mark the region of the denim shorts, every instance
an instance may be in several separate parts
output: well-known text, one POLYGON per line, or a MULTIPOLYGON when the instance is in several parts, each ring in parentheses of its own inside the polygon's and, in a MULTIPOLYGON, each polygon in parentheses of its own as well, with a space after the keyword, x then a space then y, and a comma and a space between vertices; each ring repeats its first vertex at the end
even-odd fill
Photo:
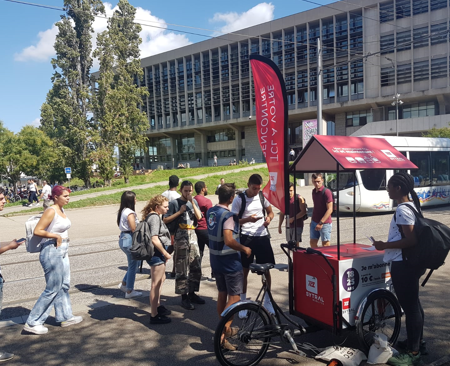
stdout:
POLYGON ((316 231, 315 228, 316 227, 318 223, 311 220, 310 227, 310 239, 313 239, 318 240, 320 237, 323 242, 329 241, 331 240, 332 224, 333 223, 325 223, 320 231, 316 231))
MULTIPOLYGON (((166 260, 163 254, 161 253, 155 248, 155 251, 153 257, 149 260, 147 260, 147 263, 151 266, 158 266, 166 263, 166 260)), ((167 246, 165 249, 167 250, 167 246)))

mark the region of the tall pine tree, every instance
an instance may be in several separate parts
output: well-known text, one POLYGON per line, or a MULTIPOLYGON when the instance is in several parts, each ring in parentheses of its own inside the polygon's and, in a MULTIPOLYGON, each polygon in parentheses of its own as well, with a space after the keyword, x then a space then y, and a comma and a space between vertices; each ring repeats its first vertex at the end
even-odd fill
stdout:
POLYGON ((120 168, 126 182, 128 182, 134 161, 135 151, 144 148, 146 139, 144 133, 148 127, 148 119, 146 114, 140 110, 139 106, 148 95, 148 91, 143 87, 138 87, 133 81, 142 77, 143 71, 140 65, 140 53, 139 46, 142 41, 139 35, 142 27, 134 22, 136 9, 125 0, 120 0, 113 15, 108 21, 108 29, 98 36, 97 43, 98 47, 95 54, 99 57, 100 67, 96 97, 95 110, 97 129, 99 136, 97 143, 97 153, 99 157, 99 166, 101 171, 108 170, 112 163, 111 161, 101 161, 100 158, 112 157, 111 153, 116 145, 119 151, 120 168))
POLYGON ((55 70, 52 79, 53 85, 47 96, 46 102, 41 107, 41 121, 42 129, 59 144, 66 148, 66 154, 62 158, 63 164, 73 168, 73 174, 83 180, 86 186, 90 187, 90 179, 93 161, 92 154, 94 146, 93 142, 96 138, 96 131, 93 126, 91 82, 92 52, 92 45, 93 23, 96 15, 104 12, 104 7, 101 0, 64 0, 65 15, 61 16, 61 21, 56 24, 59 29, 55 43, 56 58, 52 59, 52 64, 55 70))

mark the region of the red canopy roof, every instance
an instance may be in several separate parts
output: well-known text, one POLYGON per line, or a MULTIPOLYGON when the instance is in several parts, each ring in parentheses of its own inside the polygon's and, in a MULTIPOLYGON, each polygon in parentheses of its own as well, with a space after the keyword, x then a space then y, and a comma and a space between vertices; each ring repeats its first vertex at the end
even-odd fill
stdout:
POLYGON ((291 169, 298 171, 311 172, 325 172, 336 171, 339 165, 339 171, 363 169, 419 169, 414 164, 398 151, 383 138, 314 135, 292 165, 291 169))

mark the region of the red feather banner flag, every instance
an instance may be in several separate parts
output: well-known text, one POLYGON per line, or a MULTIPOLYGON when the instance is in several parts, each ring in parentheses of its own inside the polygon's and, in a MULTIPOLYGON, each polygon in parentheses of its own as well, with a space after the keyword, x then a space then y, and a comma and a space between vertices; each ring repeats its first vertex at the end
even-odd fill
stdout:
POLYGON ((284 80, 278 68, 272 60, 258 55, 251 55, 250 60, 255 88, 256 118, 257 132, 261 148, 268 166, 270 180, 263 190, 263 193, 270 203, 286 214, 286 199, 289 200, 288 189, 289 182, 287 172, 288 165, 287 138, 287 123, 288 117, 286 91, 284 80))

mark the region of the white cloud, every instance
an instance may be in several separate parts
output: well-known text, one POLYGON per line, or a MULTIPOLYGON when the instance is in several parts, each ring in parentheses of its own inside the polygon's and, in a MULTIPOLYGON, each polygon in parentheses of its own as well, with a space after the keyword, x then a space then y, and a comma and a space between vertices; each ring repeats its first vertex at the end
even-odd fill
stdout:
POLYGON ((228 33, 273 20, 274 16, 274 11, 275 7, 270 3, 263 2, 257 5, 245 12, 239 14, 235 12, 221 13, 216 13, 212 19, 210 19, 210 23, 224 23, 226 24, 219 29, 221 34, 228 33))
POLYGON ((44 31, 38 33, 39 40, 36 45, 32 45, 23 49, 20 53, 16 53, 14 57, 16 61, 21 61, 23 62, 32 60, 35 61, 42 62, 46 61, 50 58, 55 55, 54 46, 55 39, 57 32, 58 34, 58 29, 54 23, 51 28, 44 31))
MULTIPOLYGON (((141 57, 145 57, 149 56, 187 45, 191 43, 186 36, 171 32, 166 30, 167 26, 166 22, 162 19, 152 15, 151 11, 138 7, 136 9, 136 21, 142 24, 142 30, 140 34, 143 43, 140 45, 141 57)), ((46 62, 51 58, 55 56, 54 44, 58 29, 54 24, 50 29, 38 33, 39 40, 36 44, 25 48, 19 53, 15 54, 15 60, 23 62, 31 61, 40 62, 46 62)), ((96 17, 93 26, 94 32, 92 40, 94 49, 96 45, 97 34, 103 32, 107 27, 107 18, 96 17)), ((111 4, 104 2, 106 15, 110 18, 117 7, 113 8, 111 4)), ((94 60, 94 68, 98 67, 98 62, 94 60)))
POLYGON ((37 118, 35 119, 31 122, 31 125, 34 127, 39 127, 41 125, 40 120, 40 118, 37 118))

